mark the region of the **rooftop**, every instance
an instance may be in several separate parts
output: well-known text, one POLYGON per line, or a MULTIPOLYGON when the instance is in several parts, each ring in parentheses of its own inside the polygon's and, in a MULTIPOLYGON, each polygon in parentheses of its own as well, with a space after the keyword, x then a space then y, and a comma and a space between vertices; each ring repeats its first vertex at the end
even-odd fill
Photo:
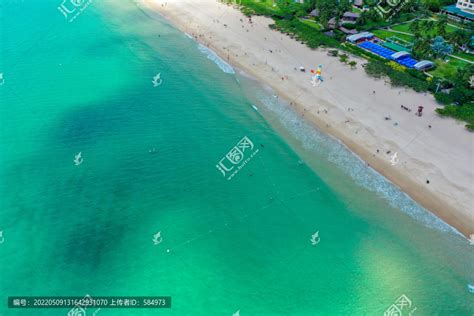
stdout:
POLYGON ((449 13, 466 18, 470 20, 474 20, 474 14, 469 13, 458 8, 457 8, 455 4, 451 5, 450 5, 443 8, 443 10, 449 13))
POLYGON ((343 15, 344 18, 359 18, 360 16, 360 14, 359 13, 349 12, 345 12, 343 15))
POLYGON ((349 36, 346 39, 350 42, 356 42, 360 40, 366 39, 374 37, 374 34, 367 32, 363 32, 361 33, 349 36))

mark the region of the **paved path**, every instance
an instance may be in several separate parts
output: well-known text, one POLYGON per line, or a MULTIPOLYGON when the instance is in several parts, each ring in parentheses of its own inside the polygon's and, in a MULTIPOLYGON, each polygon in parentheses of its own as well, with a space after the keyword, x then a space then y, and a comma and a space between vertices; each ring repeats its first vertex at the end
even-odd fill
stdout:
POLYGON ((464 61, 471 64, 474 64, 474 62, 469 60, 465 59, 464 58, 453 55, 447 55, 449 56, 456 59, 464 61))

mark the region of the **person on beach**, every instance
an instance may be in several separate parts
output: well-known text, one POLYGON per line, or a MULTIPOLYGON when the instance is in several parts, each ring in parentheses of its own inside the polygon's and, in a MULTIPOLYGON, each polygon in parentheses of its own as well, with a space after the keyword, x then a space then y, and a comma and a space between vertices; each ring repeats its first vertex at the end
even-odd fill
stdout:
POLYGON ((417 116, 421 117, 422 115, 422 111, 424 107, 422 106, 418 106, 417 116))

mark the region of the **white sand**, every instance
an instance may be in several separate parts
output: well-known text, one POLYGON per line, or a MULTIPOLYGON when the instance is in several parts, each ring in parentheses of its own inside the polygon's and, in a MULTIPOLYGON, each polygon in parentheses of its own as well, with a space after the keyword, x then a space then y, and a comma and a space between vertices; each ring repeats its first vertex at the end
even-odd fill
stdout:
POLYGON ((270 86, 295 106, 298 111, 320 128, 339 139, 374 168, 396 184, 418 202, 467 236, 474 232, 474 134, 467 131, 462 123, 438 116, 434 111, 437 105, 432 96, 398 88, 392 88, 382 80, 376 80, 367 76, 360 65, 367 61, 353 57, 358 62, 357 69, 352 70, 336 58, 327 56, 326 50, 312 50, 287 36, 272 30, 267 26, 274 21, 264 17, 252 17, 253 24, 237 9, 212 0, 142 0, 144 4, 158 11, 174 23, 179 29, 193 35, 201 42, 207 44, 224 59, 270 86), (309 69, 316 69, 318 64, 322 64, 324 82, 316 87, 311 86, 309 69), (390 159, 396 151, 400 162, 392 167, 390 159), (423 116, 418 118, 415 114, 418 105, 424 106, 423 116), (309 72, 305 73, 293 70, 303 65, 309 72), (399 108, 402 104, 413 110, 409 112, 399 108), (327 113, 320 109, 327 108, 327 113), (391 120, 384 120, 389 115, 391 120), (285 75, 289 79, 282 80, 285 75))

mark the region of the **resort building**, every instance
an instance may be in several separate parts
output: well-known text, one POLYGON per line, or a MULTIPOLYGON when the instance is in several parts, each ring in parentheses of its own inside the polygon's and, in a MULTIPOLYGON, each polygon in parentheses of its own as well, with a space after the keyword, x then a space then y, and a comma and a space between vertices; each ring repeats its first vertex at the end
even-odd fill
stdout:
POLYGON ((425 60, 419 62, 414 65, 414 68, 420 71, 424 71, 435 67, 435 64, 433 62, 425 60))
POLYGON ((310 16, 313 17, 319 17, 319 11, 317 8, 315 9, 310 12, 310 16))
POLYGON ((474 14, 474 0, 458 0, 456 4, 456 8, 468 13, 474 14))
POLYGON ((464 21, 474 21, 474 0, 458 0, 457 4, 453 4, 445 7, 442 10, 443 13, 448 15, 448 17, 454 20, 463 22, 464 21))
POLYGON ((357 20, 360 16, 360 14, 359 13, 349 12, 345 12, 343 15, 342 19, 342 23, 351 24, 355 24, 357 20))
POLYGON ((362 7, 363 5, 363 0, 354 0, 353 5, 357 7, 362 7))
POLYGON ((353 44, 357 44, 357 43, 369 40, 373 38, 374 38, 374 34, 367 32, 363 32, 361 33, 349 36, 345 39, 349 42, 353 44))

